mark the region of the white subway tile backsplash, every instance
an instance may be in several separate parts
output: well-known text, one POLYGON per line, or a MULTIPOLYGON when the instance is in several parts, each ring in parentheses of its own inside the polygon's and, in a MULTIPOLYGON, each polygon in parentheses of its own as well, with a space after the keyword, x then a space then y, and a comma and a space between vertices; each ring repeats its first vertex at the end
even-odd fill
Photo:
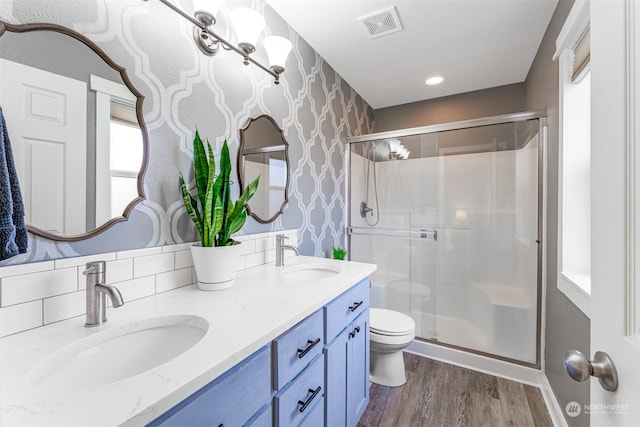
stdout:
POLYGON ((133 271, 134 259, 122 259, 124 260, 111 261, 107 263, 106 268, 106 280, 108 284, 111 284, 124 281, 134 279, 133 271))
POLYGON ((264 252, 255 252, 257 253, 250 254, 245 256, 245 268, 249 268, 264 264, 266 263, 265 255, 264 252))
POLYGON ((42 318, 43 314, 42 305, 42 299, 37 301, 0 308, 0 337, 2 337, 30 329, 42 326, 43 322, 42 318))
POLYGON ((241 242, 241 254, 244 255, 250 254, 255 252, 256 250, 255 240, 246 240, 241 242))
MULTIPOLYGON (((195 283, 196 279, 190 248, 193 242, 165 246, 102 254, 20 265, 0 267, 0 337, 85 314, 85 289, 86 278, 82 273, 87 262, 99 260, 107 260, 107 282, 120 290, 126 302, 195 283)), ((278 231, 233 237, 242 243, 242 255, 238 268, 240 270, 273 261, 275 257, 275 235, 283 233, 291 238, 286 242, 297 246, 297 230, 278 231)), ((291 252, 287 250, 286 255, 290 256, 291 252)))
POLYGON ((126 302, 150 296, 155 294, 155 290, 156 276, 153 275, 114 284, 118 289, 122 295, 124 301, 126 302))
POLYGON ((49 297, 70 292, 77 291, 78 284, 77 271, 77 267, 64 269, 41 272, 9 277, 0 279, 1 289, 0 303, 2 307, 49 297))
POLYGON ((54 261, 45 261, 47 262, 42 262, 23 264, 8 266, 0 267, 0 278, 4 277, 8 277, 22 275, 30 273, 34 273, 38 272, 47 271, 54 269, 54 261))
POLYGON ((66 258, 60 259, 54 261, 56 269, 61 269, 80 266, 84 269, 86 267, 86 263, 94 261, 110 261, 116 259, 116 253, 104 253, 106 254, 101 254, 86 256, 70 258, 66 258))
POLYGON ((175 256, 175 269, 181 269, 193 266, 193 261, 192 257, 191 250, 185 250, 179 251, 174 252, 175 256))
POLYGON ((241 241, 248 240, 254 240, 268 237, 270 233, 269 232, 266 232, 262 233, 258 233, 254 234, 246 235, 233 236, 233 239, 241 241))
POLYGON ((237 269, 238 267, 238 271, 246 269, 246 255, 241 255, 239 259, 237 269))
POLYGON ((195 242, 185 242, 187 243, 183 243, 165 246, 162 247, 162 252, 174 252, 181 251, 190 250, 190 248, 195 242))
POLYGON ((164 272, 170 271, 174 269, 175 262, 174 261, 175 258, 174 253, 163 253, 155 255, 138 257, 134 259, 134 278, 138 278, 164 272))
POLYGON ((265 257, 265 261, 264 263, 274 262, 276 253, 275 249, 270 249, 264 252, 265 257))
MULTIPOLYGON (((257 239, 255 241, 255 251, 258 252, 265 251, 269 249, 271 249, 275 247, 275 237, 267 237, 263 238, 257 239)), ((289 244, 288 240, 285 244, 289 244)))
POLYGON ((176 270, 156 275, 156 293, 163 292, 192 284, 192 268, 183 268, 185 269, 176 270))
POLYGON ((284 233, 288 238, 286 241, 288 245, 298 246, 297 232, 288 232, 288 233, 284 233))
POLYGON ((85 314, 86 308, 86 291, 80 291, 49 298, 45 298, 43 301, 44 305, 44 325, 63 320, 73 317, 85 314))
POLYGON ((121 251, 116 253, 116 258, 119 259, 135 258, 140 257, 158 254, 162 252, 162 247, 152 247, 154 248, 135 249, 137 250, 121 251))

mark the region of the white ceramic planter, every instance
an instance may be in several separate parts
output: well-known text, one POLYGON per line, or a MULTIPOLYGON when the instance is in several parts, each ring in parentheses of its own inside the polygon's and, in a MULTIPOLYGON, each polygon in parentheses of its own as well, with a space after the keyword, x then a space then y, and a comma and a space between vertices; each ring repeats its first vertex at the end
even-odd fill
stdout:
POLYGON ((209 291, 226 289, 232 286, 237 272, 241 253, 240 242, 236 242, 234 245, 218 247, 203 247, 199 244, 191 246, 192 255, 198 281, 198 288, 209 291))

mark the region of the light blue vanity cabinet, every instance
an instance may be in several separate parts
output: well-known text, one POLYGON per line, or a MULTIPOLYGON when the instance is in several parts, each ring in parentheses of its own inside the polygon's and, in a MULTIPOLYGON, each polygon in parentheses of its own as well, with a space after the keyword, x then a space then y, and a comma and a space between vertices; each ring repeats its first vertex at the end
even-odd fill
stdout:
POLYGON ((259 415, 264 411, 269 412, 268 421, 270 422, 271 411, 267 410, 271 399, 271 346, 266 346, 238 364, 224 374, 201 389, 152 422, 148 426, 176 427, 219 426, 241 426, 245 425, 264 426, 264 419, 254 418, 255 413, 259 415))
POLYGON ((337 427, 344 426, 355 427, 368 402, 369 394, 369 280, 365 279, 275 339, 267 346, 250 356, 149 424, 153 427, 241 426, 248 427, 315 427, 320 426, 337 427))
POLYGON ((330 427, 355 427, 367 406, 369 399, 369 280, 365 279, 324 307, 326 340, 325 353, 325 378, 326 382, 325 405, 325 426, 330 427))

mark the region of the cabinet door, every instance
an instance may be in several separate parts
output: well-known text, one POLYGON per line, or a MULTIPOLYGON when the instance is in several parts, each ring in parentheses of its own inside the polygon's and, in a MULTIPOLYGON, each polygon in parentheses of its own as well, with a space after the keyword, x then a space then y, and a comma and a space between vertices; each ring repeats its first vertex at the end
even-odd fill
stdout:
POLYGON ((355 427, 365 410, 369 400, 369 313, 366 309, 347 329, 348 333, 347 358, 347 426, 351 427, 355 427))
POLYGON ((326 371, 325 418, 327 427, 355 427, 367 406, 369 399, 369 322, 368 309, 344 329, 325 349, 326 371))
POLYGON ((347 421, 346 416, 347 394, 347 359, 350 328, 345 328, 325 349, 326 374, 325 413, 326 427, 345 427, 347 421))
POLYGON ((244 424, 269 401, 271 394, 271 346, 266 346, 232 368, 220 377, 210 383, 150 423, 146 427, 204 427, 224 425, 229 426, 240 426, 244 424))

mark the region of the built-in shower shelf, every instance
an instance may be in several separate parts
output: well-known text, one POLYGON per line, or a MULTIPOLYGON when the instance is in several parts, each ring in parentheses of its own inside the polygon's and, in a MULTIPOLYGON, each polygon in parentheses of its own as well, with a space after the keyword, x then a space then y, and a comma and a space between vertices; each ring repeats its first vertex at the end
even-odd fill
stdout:
POLYGON ((371 286, 381 287, 385 287, 391 283, 396 281, 409 279, 408 274, 404 273, 400 273, 381 271, 376 271, 370 275, 371 286))
POLYGON ((471 286, 488 296, 490 304, 507 307, 527 310, 531 310, 533 307, 530 297, 523 291, 509 286, 484 283, 477 283, 473 282, 471 286))

